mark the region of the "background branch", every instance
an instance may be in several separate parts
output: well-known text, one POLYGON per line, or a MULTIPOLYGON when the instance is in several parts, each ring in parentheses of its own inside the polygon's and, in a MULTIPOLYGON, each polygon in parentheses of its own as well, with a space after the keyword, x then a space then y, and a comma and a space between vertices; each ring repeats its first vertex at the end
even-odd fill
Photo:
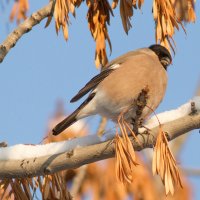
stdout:
POLYGON ((198 176, 199 178, 200 174, 200 169, 196 168, 197 169, 193 168, 184 168, 182 169, 184 173, 185 173, 189 176, 193 176, 197 177, 198 176))
POLYGON ((2 62, 7 54, 10 50, 12 48, 16 45, 17 42, 23 35, 31 30, 33 26, 37 25, 38 24, 45 18, 53 14, 52 10, 53 12, 54 3, 52 0, 49 4, 34 13, 17 27, 14 31, 10 33, 0 46, 0 62, 2 62))
POLYGON ((72 197, 76 197, 79 192, 80 189, 83 183, 84 179, 86 175, 87 166, 89 165, 84 165, 80 167, 78 172, 76 176, 74 178, 72 183, 72 187, 70 191, 70 192, 72 196, 72 197))
MULTIPOLYGON (((69 151, 63 153, 47 156, 33 158, 20 160, 4 160, 0 161, 0 176, 3 180, 3 178, 29 177, 38 176, 46 174, 51 174, 62 170, 76 168, 86 164, 109 158, 114 157, 115 153, 115 149, 114 140, 110 140, 98 144, 94 144, 83 147, 77 147, 69 151)), ((172 140, 181 135, 191 130, 200 128, 200 113, 193 115, 189 115, 164 124, 162 126, 163 129, 168 135, 169 140, 172 140)), ((143 132, 142 134, 138 135, 139 145, 132 137, 132 142, 135 150, 139 151, 145 148, 151 148, 155 143, 159 127, 155 127, 148 133, 143 132)))

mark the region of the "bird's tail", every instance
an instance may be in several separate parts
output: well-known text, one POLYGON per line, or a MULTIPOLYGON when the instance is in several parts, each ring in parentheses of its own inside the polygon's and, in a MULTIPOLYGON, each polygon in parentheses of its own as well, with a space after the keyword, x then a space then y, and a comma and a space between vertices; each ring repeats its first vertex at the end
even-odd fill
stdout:
MULTIPOLYGON (((56 125, 52 131, 53 135, 57 135, 59 134, 67 128, 78 120, 84 117, 78 116, 79 112, 92 100, 95 95, 95 93, 91 93, 85 101, 70 115, 67 117, 62 121, 58 124, 56 125)), ((84 118, 85 117, 88 116, 85 112, 84 118)))
POLYGON ((78 120, 77 117, 77 115, 79 112, 78 108, 77 110, 75 110, 72 114, 67 117, 62 121, 58 124, 56 125, 52 131, 53 135, 57 135, 59 134, 70 126, 78 120))

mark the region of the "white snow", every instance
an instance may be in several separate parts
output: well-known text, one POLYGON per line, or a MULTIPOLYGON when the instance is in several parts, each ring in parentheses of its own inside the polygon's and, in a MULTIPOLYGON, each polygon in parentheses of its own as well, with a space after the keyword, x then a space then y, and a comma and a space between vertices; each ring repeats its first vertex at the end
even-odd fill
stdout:
POLYGON ((100 143, 101 139, 96 135, 88 135, 90 136, 86 136, 65 141, 52 143, 39 145, 26 145, 20 144, 9 147, 4 148, 0 148, 0 160, 7 160, 11 159, 15 160, 22 159, 39 157, 49 155, 61 153, 67 151, 69 151, 80 146, 84 146, 94 144, 100 143))
MULTIPOLYGON (((158 118, 161 124, 163 124, 183 117, 186 116, 192 112, 191 108, 191 104, 193 101, 195 105, 195 109, 198 111, 200 111, 200 96, 196 96, 191 99, 191 100, 186 103, 182 105, 176 109, 168 111, 166 111, 157 115, 157 118, 155 115, 151 118, 149 119, 145 125, 145 127, 149 128, 150 129, 159 125, 158 118)), ((140 132, 144 131, 143 127, 141 130, 140 128, 140 132)))
MULTIPOLYGON (((101 138, 96 135, 90 135, 61 142, 57 142, 48 144, 38 145, 26 145, 20 144, 8 147, 3 148, 0 148, 0 160, 15 160, 39 157, 61 153, 72 150, 72 149, 99 143, 110 139, 114 137, 114 134, 112 130, 111 132, 105 135, 101 138)), ((181 118, 191 113, 191 102, 195 102, 195 107, 198 112, 200 112, 200 96, 197 96, 185 104, 176 109, 162 113, 157 115, 161 124, 172 121, 176 119, 181 118)), ((152 128, 158 126, 158 122, 156 117, 154 115, 148 122, 145 126, 149 128, 152 128)), ((141 131, 145 129, 140 129, 140 131, 141 131)))

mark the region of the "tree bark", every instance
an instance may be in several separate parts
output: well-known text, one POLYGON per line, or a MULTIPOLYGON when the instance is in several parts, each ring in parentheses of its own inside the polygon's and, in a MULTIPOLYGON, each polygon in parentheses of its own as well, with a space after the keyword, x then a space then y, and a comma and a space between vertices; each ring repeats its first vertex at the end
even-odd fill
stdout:
POLYGON ((10 50, 10 49, 14 47, 19 39, 26 33, 27 33, 32 30, 33 27, 38 24, 44 19, 47 17, 53 15, 54 1, 51 1, 49 4, 34 13, 17 27, 14 31, 10 33, 0 46, 0 63, 2 62, 7 54, 10 50))
MULTIPOLYGON (((100 143, 82 147, 77 147, 69 151, 62 153, 53 155, 34 158, 19 160, 0 160, 0 175, 1 179, 8 178, 30 177, 43 175, 46 174, 51 174, 63 170, 68 169, 77 168, 83 165, 109 158, 114 157, 115 153, 115 143, 113 139, 100 143)), ((192 130, 200 128, 200 112, 190 115, 185 116, 176 120, 162 124, 162 128, 167 134, 169 141, 174 139, 179 136, 192 130)), ((146 148, 151 148, 155 145, 156 139, 158 132, 159 126, 158 126, 151 129, 148 133, 144 132, 138 135, 139 145, 132 137, 132 143, 135 151, 139 151, 146 148)))

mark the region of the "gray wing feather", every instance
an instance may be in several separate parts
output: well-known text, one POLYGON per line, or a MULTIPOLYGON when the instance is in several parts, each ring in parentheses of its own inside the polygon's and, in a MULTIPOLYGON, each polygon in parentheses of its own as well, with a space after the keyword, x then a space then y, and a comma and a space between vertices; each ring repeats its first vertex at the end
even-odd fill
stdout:
POLYGON ((133 56, 137 56, 139 54, 144 53, 145 49, 139 49, 141 50, 133 51, 129 52, 119 57, 108 63, 105 67, 106 69, 101 71, 101 73, 97 75, 93 78, 77 93, 70 101, 71 103, 74 102, 75 102, 81 98, 90 91, 96 88, 97 85, 103 80, 113 71, 117 68, 116 65, 120 65, 133 56))
POLYGON ((71 102, 75 102, 81 98, 90 91, 94 89, 94 87, 95 89, 97 85, 111 73, 114 69, 110 68, 103 70, 102 72, 94 77, 79 91, 70 101, 71 102))

